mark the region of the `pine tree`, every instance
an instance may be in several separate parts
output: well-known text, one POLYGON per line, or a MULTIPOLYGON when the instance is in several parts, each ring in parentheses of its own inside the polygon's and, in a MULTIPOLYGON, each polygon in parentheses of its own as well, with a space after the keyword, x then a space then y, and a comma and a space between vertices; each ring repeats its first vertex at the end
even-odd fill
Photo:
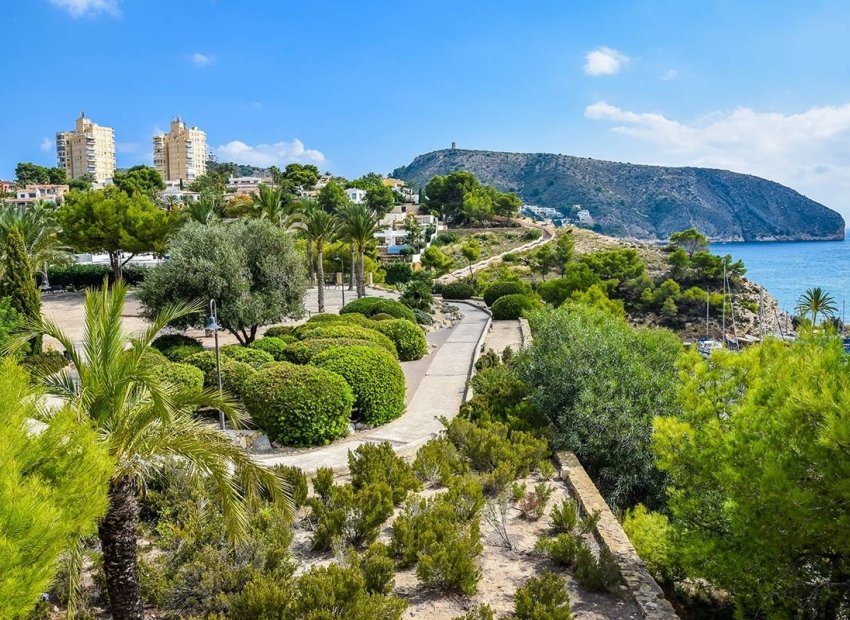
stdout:
MULTIPOLYGON (((21 316, 35 320, 40 319, 40 298, 36 285, 33 267, 29 260, 23 236, 17 227, 13 227, 9 232, 6 242, 4 278, 0 288, 0 296, 10 298, 12 308, 21 316)), ((41 352, 41 338, 39 337, 32 341, 32 353, 41 352)))

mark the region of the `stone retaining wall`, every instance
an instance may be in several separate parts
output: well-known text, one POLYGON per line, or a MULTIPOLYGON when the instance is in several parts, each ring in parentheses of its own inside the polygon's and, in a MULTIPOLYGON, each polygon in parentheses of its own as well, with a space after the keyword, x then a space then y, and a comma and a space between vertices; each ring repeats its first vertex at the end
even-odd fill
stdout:
POLYGON ((590 514, 599 510, 601 518, 594 534, 598 542, 612 553, 617 563, 624 584, 642 612, 642 617, 651 620, 679 620, 671 603, 664 598, 663 592, 649 572, 637 553, 619 522, 614 515, 575 455, 569 452, 560 452, 555 455, 560 471, 560 475, 572 492, 584 514, 590 514))
POLYGON ((519 320, 521 340, 521 346, 525 348, 531 345, 532 339, 530 327, 528 320, 525 318, 520 318, 519 320))

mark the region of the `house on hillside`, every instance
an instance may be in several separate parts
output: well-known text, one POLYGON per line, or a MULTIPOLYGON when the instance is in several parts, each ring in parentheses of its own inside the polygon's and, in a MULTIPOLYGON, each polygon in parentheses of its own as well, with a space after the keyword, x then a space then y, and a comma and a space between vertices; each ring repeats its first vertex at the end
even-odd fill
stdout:
POLYGON ((344 190, 348 200, 355 204, 364 204, 366 197, 366 190, 361 189, 353 187, 344 190))

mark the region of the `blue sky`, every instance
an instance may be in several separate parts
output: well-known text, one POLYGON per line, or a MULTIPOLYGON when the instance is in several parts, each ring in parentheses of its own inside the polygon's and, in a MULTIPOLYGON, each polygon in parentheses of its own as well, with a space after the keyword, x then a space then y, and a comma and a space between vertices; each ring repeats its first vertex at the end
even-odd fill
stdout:
POLYGON ((370 170, 386 173, 421 153, 456 143, 462 148, 561 153, 643 163, 724 167, 778 180, 850 216, 850 4, 846 2, 727 1, 699 2, 631 0, 600 2, 561 0, 522 2, 494 0, 418 2, 286 2, 263 0, 31 0, 4 3, 4 35, 0 40, 0 68, 7 81, 0 108, 0 178, 11 177, 16 161, 54 164, 53 140, 56 130, 71 129, 80 109, 98 123, 115 127, 119 167, 151 162, 151 136, 177 114, 207 131, 209 145, 221 158, 264 165, 302 160, 351 178, 370 170))

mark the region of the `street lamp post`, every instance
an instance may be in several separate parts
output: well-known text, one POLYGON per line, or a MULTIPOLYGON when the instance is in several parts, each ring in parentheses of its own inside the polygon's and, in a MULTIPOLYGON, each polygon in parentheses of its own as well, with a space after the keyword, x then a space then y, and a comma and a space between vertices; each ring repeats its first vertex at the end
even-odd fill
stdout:
POLYGON ((343 280, 341 288, 342 296, 342 306, 345 307, 345 275, 344 262, 342 256, 337 256, 336 259, 340 264, 341 267, 342 279, 343 280))
MULTIPOLYGON (((215 340, 216 365, 217 375, 217 381, 220 398, 222 394, 222 383, 220 359, 220 352, 218 334, 220 327, 217 322, 217 308, 215 300, 211 299, 209 304, 210 308, 210 315, 205 327, 205 332, 213 331, 215 340)), ((221 430, 225 430, 225 419, 223 410, 219 409, 219 421, 221 430)))

